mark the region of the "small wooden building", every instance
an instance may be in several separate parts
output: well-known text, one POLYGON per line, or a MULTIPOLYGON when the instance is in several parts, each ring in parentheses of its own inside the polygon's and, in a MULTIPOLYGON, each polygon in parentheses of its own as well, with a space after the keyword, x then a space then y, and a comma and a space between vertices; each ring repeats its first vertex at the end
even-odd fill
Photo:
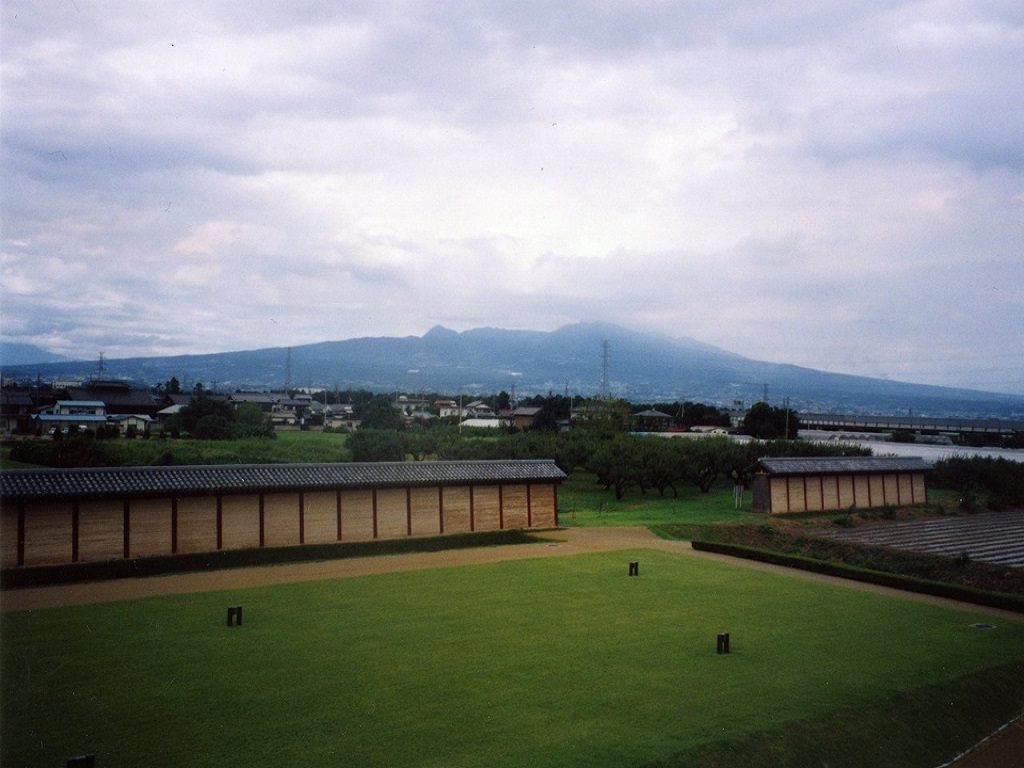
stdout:
POLYGON ((773 514, 921 504, 927 501, 925 478, 932 466, 919 457, 830 457, 790 458, 762 458, 759 462, 760 470, 754 479, 752 511, 773 514))
POLYGON ((439 535, 464 532, 556 527, 557 523, 557 487, 566 475, 550 460, 510 461, 398 462, 288 465, 235 465, 3 471, 0 477, 0 564, 3 568, 121 559, 248 548, 439 535))

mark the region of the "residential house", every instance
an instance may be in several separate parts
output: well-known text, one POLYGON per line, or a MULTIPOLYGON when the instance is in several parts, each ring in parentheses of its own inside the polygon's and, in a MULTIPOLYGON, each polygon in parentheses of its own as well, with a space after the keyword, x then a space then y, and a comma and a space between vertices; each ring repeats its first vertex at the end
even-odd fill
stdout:
POLYGON ((87 400, 58 400, 55 405, 46 408, 33 417, 34 431, 38 434, 55 434, 59 431, 65 434, 80 431, 94 430, 106 426, 108 420, 103 401, 87 400))
POLYGON ((543 411, 543 407, 526 406, 522 406, 512 411, 510 416, 513 426, 518 429, 528 429, 534 426, 543 411))

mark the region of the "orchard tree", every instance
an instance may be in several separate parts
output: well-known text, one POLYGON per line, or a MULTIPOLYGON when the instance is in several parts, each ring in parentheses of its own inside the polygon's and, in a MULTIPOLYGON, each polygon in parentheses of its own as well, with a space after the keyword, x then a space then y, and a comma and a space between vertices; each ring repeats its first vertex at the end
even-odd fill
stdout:
POLYGON ((607 489, 614 489, 616 499, 621 500, 628 489, 639 486, 643 491, 642 480, 642 469, 637 450, 637 439, 626 435, 619 435, 612 439, 603 441, 590 458, 587 469, 597 476, 597 481, 607 489))

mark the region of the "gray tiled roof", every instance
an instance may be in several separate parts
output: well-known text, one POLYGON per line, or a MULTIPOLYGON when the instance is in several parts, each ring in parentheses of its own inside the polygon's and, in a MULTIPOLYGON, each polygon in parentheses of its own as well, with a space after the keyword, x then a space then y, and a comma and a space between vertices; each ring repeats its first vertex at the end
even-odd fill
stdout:
POLYGON ((0 496, 5 502, 165 495, 169 494, 192 495, 265 491, 327 490, 348 488, 483 484, 503 482, 560 481, 566 476, 552 460, 510 460, 506 461, 461 461, 243 465, 8 470, 0 473, 0 496))
POLYGON ((786 457, 784 458, 761 458, 758 463, 768 473, 776 475, 852 474, 888 472, 921 472, 931 470, 933 466, 920 457, 786 457))

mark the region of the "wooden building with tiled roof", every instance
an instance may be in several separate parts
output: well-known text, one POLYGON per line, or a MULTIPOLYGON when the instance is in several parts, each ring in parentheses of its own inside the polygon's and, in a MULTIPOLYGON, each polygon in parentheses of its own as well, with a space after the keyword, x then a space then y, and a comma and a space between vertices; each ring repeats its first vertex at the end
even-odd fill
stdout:
POLYGON ((557 527, 557 487, 566 475, 550 460, 486 461, 350 463, 289 465, 245 465, 13 470, 0 472, 0 564, 3 568, 98 561, 236 549, 441 535, 464 532, 557 527))
POLYGON ((933 468, 920 457, 785 457, 759 459, 759 471, 754 478, 752 512, 777 514, 923 504, 927 501, 926 474, 933 468))

